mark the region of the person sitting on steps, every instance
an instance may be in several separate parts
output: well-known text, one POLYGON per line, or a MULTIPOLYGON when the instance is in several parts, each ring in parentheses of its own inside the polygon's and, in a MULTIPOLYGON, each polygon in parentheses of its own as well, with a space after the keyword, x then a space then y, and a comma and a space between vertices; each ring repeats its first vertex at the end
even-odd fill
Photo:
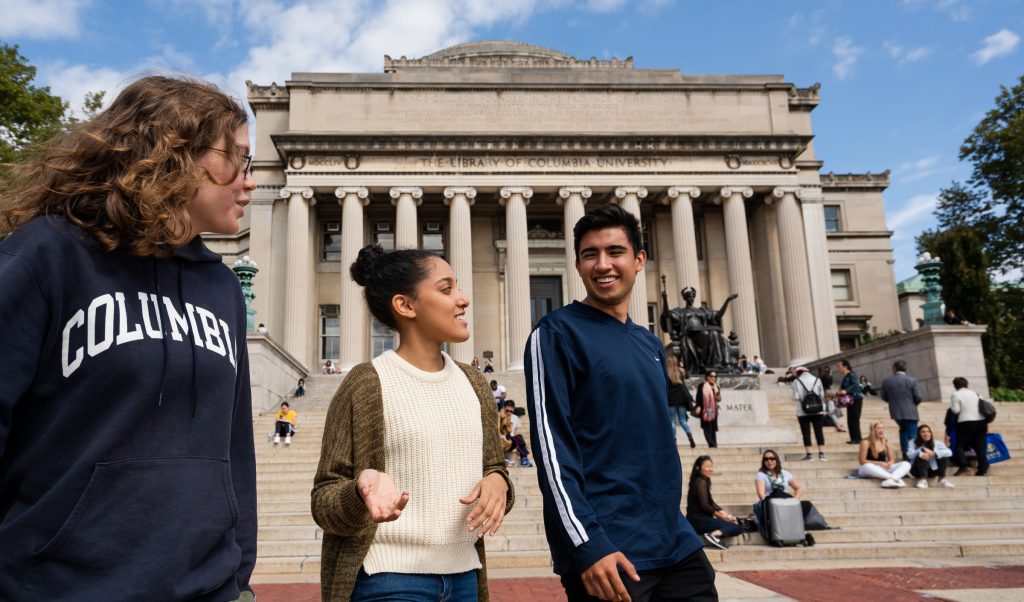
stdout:
POLYGON ((278 445, 281 441, 281 437, 284 436, 284 445, 290 445, 292 441, 292 436, 296 433, 297 419, 297 415, 296 411, 291 409, 288 401, 283 401, 280 406, 280 410, 275 414, 275 433, 273 439, 274 445, 278 445))
POLYGON ((701 455, 696 460, 691 471, 688 490, 686 517, 698 534, 702 534, 707 542, 716 547, 724 550, 730 547, 720 538, 736 536, 746 531, 739 523, 738 519, 724 510, 721 506, 715 503, 711 495, 711 480, 714 474, 714 464, 710 456, 701 455))
POLYGON ((923 489, 928 487, 928 480, 933 477, 937 477, 939 486, 947 488, 954 488, 953 484, 945 478, 947 468, 952 452, 944 443, 935 439, 929 426, 923 424, 918 427, 917 436, 909 448, 908 455, 912 462, 911 474, 919 479, 916 486, 923 489))
POLYGON ((533 465, 528 458, 529 452, 523 436, 518 432, 521 424, 519 416, 515 415, 516 405, 514 400, 507 400, 503 402, 502 415, 500 416, 501 424, 500 433, 503 439, 503 446, 506 441, 512 445, 505 447, 506 451, 511 451, 512 447, 519 453, 520 459, 520 465, 524 467, 532 467, 533 465))
POLYGON ((858 472, 861 477, 880 479, 882 488, 898 488, 906 486, 902 478, 910 472, 911 465, 908 461, 891 462, 895 457, 892 446, 885 437, 884 425, 880 422, 874 422, 871 426, 868 437, 861 442, 859 453, 860 466, 858 472))

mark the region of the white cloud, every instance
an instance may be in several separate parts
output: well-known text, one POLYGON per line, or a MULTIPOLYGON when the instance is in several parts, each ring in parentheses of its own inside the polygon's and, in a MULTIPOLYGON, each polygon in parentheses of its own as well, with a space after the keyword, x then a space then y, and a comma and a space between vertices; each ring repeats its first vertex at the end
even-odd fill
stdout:
POLYGON ((37 39, 74 39, 80 35, 81 25, 81 13, 91 0, 0 0, 0 37, 15 37, 37 39))
POLYGON ((908 49, 893 42, 886 41, 883 45, 893 59, 894 59, 901 65, 916 62, 922 60, 931 54, 932 49, 926 46, 908 49))
POLYGON ((900 3, 905 9, 912 10, 928 7, 935 11, 944 12, 955 22, 962 22, 970 19, 970 8, 959 1, 961 0, 904 0, 900 3))
POLYGON ((312 0, 286 8, 273 0, 257 0, 244 7, 244 19, 250 36, 265 42, 250 48, 248 55, 237 68, 223 78, 230 89, 245 98, 244 80, 250 80, 262 84, 287 81, 292 72, 381 72, 385 53, 395 58, 421 56, 448 46, 470 40, 481 31, 501 22, 522 23, 535 11, 536 0, 509 0, 499 3, 477 2, 473 0, 390 0, 382 7, 365 0, 346 2, 342 11, 336 2, 325 0, 312 0))
POLYGON ((610 12, 622 8, 625 4, 627 0, 586 0, 586 8, 595 12, 610 12))
POLYGON ((835 40, 832 51, 836 58, 836 62, 833 66, 833 72, 836 77, 841 80, 847 78, 856 62, 864 52, 864 49, 853 45, 852 41, 846 37, 840 37, 835 40))
POLYGON ((1012 53, 1018 47, 1020 40, 1020 36, 1012 31, 1006 29, 1002 29, 996 33, 985 38, 982 47, 970 56, 979 64, 985 64, 995 58, 1012 53))
POLYGON ((900 209, 887 216, 887 223, 890 229, 896 233, 893 238, 906 238, 901 231, 905 229, 909 230, 914 224, 920 224, 922 217, 928 217, 937 205, 937 194, 917 195, 902 203, 900 209))
POLYGON ((75 114, 81 116, 81 106, 86 93, 105 91, 105 104, 109 104, 117 94, 131 80, 131 73, 108 68, 93 68, 79 64, 68 64, 60 62, 44 65, 39 70, 41 78, 52 91, 70 104, 75 114))

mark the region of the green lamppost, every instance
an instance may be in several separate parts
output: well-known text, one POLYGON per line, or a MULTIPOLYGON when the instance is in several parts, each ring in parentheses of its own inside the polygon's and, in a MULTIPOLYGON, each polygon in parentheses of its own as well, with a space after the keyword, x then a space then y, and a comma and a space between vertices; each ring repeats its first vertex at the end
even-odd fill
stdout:
POLYGON ((915 268, 920 274, 924 285, 921 290, 925 298, 923 306, 923 322, 924 326, 944 324, 942 308, 940 276, 941 261, 939 257, 932 257, 930 253, 924 252, 918 259, 915 268))
POLYGON ((233 270, 239 278, 245 304, 247 332, 255 332, 255 316, 256 312, 252 305, 255 295, 252 286, 253 278, 259 270, 257 265, 247 254, 234 263, 233 270))

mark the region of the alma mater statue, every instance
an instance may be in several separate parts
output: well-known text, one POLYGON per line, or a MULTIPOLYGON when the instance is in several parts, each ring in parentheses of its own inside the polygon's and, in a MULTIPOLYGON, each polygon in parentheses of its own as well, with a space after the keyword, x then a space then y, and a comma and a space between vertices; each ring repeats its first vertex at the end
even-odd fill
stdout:
POLYGON ((711 370, 723 373, 740 373, 735 360, 738 356, 738 342, 733 334, 727 341, 723 333, 722 319, 730 302, 736 298, 737 294, 731 294, 717 311, 706 306, 694 307, 696 290, 689 286, 680 291, 686 306, 669 309, 663 275, 662 280, 662 312, 660 320, 663 330, 670 334, 671 341, 670 350, 680 361, 690 375, 706 373, 711 370))

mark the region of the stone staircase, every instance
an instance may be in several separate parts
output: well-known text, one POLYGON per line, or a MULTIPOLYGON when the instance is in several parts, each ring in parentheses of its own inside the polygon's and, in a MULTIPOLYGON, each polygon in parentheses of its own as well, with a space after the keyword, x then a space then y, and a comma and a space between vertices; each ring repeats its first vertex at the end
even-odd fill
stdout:
MULTIPOLYGON (((881 489, 877 481, 845 478, 857 467, 857 447, 845 443, 847 435, 826 427, 828 462, 801 462, 803 447, 791 444, 775 446, 785 465, 804 486, 806 494, 836 530, 814 532, 818 544, 813 547, 768 548, 756 533, 734 538, 728 551, 706 550, 717 569, 728 571, 771 567, 772 563, 806 563, 810 566, 890 564, 899 561, 930 561, 958 559, 975 564, 1011 562, 1024 555, 1024 439, 1024 404, 999 403, 999 416, 992 430, 1001 433, 1015 459, 992 466, 986 477, 963 476, 952 479, 957 488, 916 490, 910 477, 906 489, 881 489)), ((322 533, 310 517, 309 496, 319 455, 326 410, 341 377, 317 376, 307 379, 308 394, 292 403, 300 415, 299 433, 290 447, 272 445, 267 436, 272 424, 273 414, 255 416, 260 533, 254 583, 318 582, 322 533)), ((536 469, 516 467, 510 469, 517 493, 517 503, 497 535, 487 541, 488 567, 492 577, 511 576, 531 571, 544 573, 551 563, 544 534, 536 469)), ((728 431, 719 433, 721 447, 711 452, 717 466, 713 489, 715 500, 733 514, 746 515, 756 498, 753 482, 763 447, 728 445, 728 431)), ((762 377, 762 387, 769 395, 771 425, 798 429, 789 387, 776 387, 773 377, 762 377)), ((874 420, 885 420, 890 440, 899 440, 884 403, 869 396, 862 417, 863 432, 874 420)), ((923 421, 941 435, 946 403, 925 403, 920 406, 923 421)), ((525 402, 523 375, 493 374, 521 406, 525 402)), ((695 458, 708 448, 686 446, 679 448, 685 483, 695 458)), ((699 434, 695 419, 690 425, 699 434)))

